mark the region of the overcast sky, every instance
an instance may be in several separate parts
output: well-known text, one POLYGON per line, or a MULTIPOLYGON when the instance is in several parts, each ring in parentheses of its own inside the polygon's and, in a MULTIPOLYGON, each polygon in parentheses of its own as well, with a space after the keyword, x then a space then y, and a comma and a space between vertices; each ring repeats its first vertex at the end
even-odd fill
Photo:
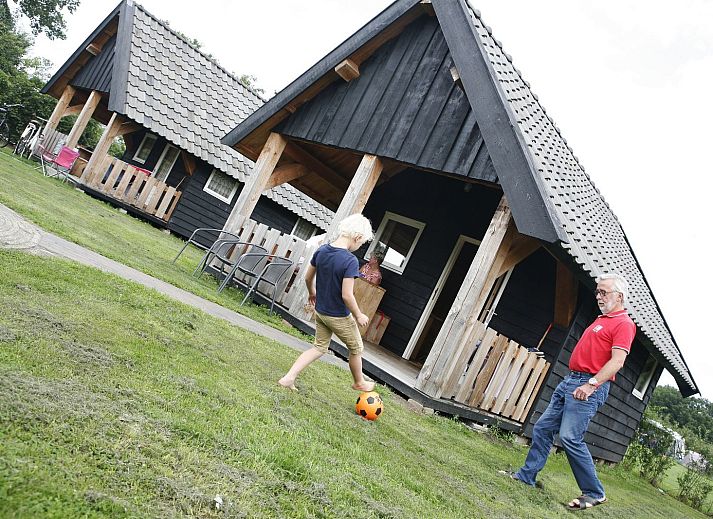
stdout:
MULTIPOLYGON (((713 291, 706 254, 710 249, 712 219, 709 210, 713 192, 710 149, 713 117, 713 0, 646 1, 636 0, 470 0, 525 77, 620 220, 665 317, 704 397, 713 400, 713 355, 706 321, 711 318, 708 297, 713 291)), ((387 0, 271 0, 249 1, 209 0, 145 0, 140 2, 150 13, 203 44, 203 48, 233 73, 254 75, 268 97, 278 92, 391 3, 387 0)), ((83 0, 78 11, 68 17, 68 40, 51 42, 38 37, 34 53, 52 59, 55 71, 119 2, 115 0, 83 0)), ((665 373, 660 383, 674 383, 665 373)))

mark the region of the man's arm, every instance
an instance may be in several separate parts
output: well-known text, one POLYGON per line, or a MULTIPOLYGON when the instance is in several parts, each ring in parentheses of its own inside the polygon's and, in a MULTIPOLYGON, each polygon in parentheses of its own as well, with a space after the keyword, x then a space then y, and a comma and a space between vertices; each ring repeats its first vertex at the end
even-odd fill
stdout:
MULTIPOLYGON (((600 384, 607 381, 619 371, 623 366, 627 356, 627 352, 625 350, 618 348, 612 348, 612 357, 600 370, 595 376, 595 377, 600 384)), ((577 387, 573 393, 576 399, 587 400, 594 392, 597 388, 587 383, 577 387)))
POLYGON ((343 279, 342 286, 342 298, 345 304, 355 318, 358 324, 363 327, 367 326, 369 321, 368 316, 362 313, 354 296, 354 278, 348 277, 343 279))
POLYGON ((307 269, 305 273, 305 283, 307 287, 308 293, 308 300, 310 304, 314 306, 316 303, 316 291, 315 286, 316 268, 312 265, 308 263, 307 269))

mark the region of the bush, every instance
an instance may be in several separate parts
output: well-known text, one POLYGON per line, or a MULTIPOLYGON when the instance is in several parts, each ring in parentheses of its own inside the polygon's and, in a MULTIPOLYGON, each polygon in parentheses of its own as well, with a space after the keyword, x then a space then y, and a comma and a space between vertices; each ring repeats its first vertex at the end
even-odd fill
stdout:
POLYGON ((673 439, 671 434, 655 425, 649 419, 643 418, 627 451, 625 460, 629 465, 638 469, 640 475, 653 485, 657 485, 668 469, 674 464, 674 460, 667 455, 673 439))
POLYGON ((704 501, 713 488, 704 475, 703 470, 705 464, 693 463, 691 466, 687 467, 686 471, 677 478, 679 489, 679 499, 690 506, 700 510, 704 501))

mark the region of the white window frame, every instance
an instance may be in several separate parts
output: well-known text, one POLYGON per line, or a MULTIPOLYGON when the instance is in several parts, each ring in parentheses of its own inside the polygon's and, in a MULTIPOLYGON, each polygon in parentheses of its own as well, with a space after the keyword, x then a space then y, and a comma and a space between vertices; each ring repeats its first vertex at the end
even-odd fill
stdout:
POLYGON ((146 161, 150 155, 153 148, 158 140, 158 136, 149 132, 146 132, 137 150, 132 159, 134 161, 144 165, 146 161), (145 145, 147 140, 150 136, 154 139, 148 154, 146 155, 146 159, 143 160, 139 158, 140 153, 145 145))
POLYGON ((385 258, 380 265, 382 267, 399 274, 403 273, 426 225, 425 223, 394 213, 386 211, 377 231, 367 251, 365 257, 369 258, 372 252, 375 248, 382 234, 390 220, 410 226, 418 229, 416 236, 403 262, 403 266, 398 266, 388 263, 385 258))
POLYGON ((228 204, 230 204, 238 188, 238 181, 234 179, 225 173, 214 168, 211 173, 203 188, 203 191, 220 200, 228 204), (233 180, 233 187, 230 194, 227 198, 220 194, 214 191, 209 188, 211 181, 216 173, 220 173, 233 180))
POLYGON ((637 380, 632 391, 632 394, 642 401, 650 385, 657 367, 658 363, 654 357, 650 355, 648 355, 647 359, 637 380), (651 368, 647 375, 646 371, 649 365, 651 368), (643 387, 640 391, 637 387, 641 385, 643 387), (645 380, 641 377, 645 375, 645 380), (653 365, 650 366, 651 362, 653 365))
POLYGON ((167 143, 156 165, 153 170, 155 178, 160 181, 165 181, 169 175, 181 153, 181 150, 177 147, 167 143), (170 148, 176 149, 178 152, 170 165, 166 171, 166 175, 162 178, 158 176, 160 168, 163 163, 164 159, 168 152, 170 148))
POLYGON ((294 236, 304 241, 306 241, 316 235, 320 231, 319 227, 305 219, 299 216, 290 233, 291 236, 294 236), (295 232, 298 226, 303 220, 313 226, 314 228, 310 236, 306 238, 301 238, 295 234, 295 232))

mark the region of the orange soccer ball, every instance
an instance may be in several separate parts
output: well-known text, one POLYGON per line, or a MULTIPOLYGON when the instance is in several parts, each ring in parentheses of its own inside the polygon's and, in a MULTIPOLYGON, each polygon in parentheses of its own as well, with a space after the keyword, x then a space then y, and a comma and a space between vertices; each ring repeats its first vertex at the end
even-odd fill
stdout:
POLYGON ((383 412, 383 402, 379 394, 376 391, 362 392, 357 399, 355 408, 358 415, 365 419, 372 421, 376 420, 383 412))

